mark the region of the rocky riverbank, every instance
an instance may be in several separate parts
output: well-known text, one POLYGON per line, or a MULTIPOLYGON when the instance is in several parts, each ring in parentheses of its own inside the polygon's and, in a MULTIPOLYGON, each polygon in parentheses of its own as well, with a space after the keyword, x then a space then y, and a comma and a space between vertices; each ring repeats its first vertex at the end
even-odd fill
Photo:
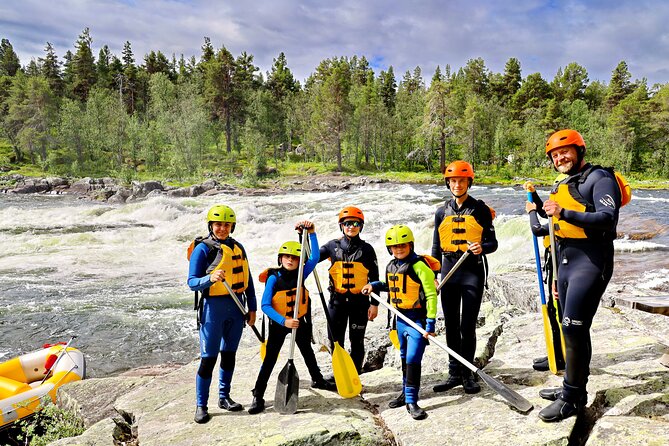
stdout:
POLYGON ((276 180, 265 181, 261 187, 253 188, 241 187, 226 181, 224 177, 208 179, 201 183, 185 187, 170 186, 158 181, 133 182, 129 185, 122 184, 117 178, 92 178, 88 177, 76 180, 60 177, 35 178, 14 174, 0 177, 0 193, 23 194, 69 194, 92 200, 104 201, 114 204, 127 203, 146 198, 163 195, 170 197, 191 197, 233 192, 242 195, 273 194, 289 190, 314 191, 333 191, 386 182, 385 180, 360 176, 347 176, 334 174, 305 176, 289 182, 276 180))
MULTIPOLYGON (((301 381, 298 412, 293 415, 280 415, 271 407, 277 375, 287 357, 287 351, 282 352, 266 395, 269 407, 263 414, 252 416, 245 412, 229 413, 215 407, 216 388, 212 386, 211 421, 203 426, 193 423, 195 362, 177 368, 149 369, 111 378, 91 379, 65 386, 59 393, 61 405, 77 411, 89 428, 82 436, 58 441, 57 445, 110 445, 114 444, 173 445, 235 444, 240 445, 418 445, 465 444, 554 445, 669 444, 669 368, 660 362, 669 342, 669 318, 624 308, 600 307, 592 327, 594 351, 591 368, 588 407, 580 415, 556 424, 544 424, 536 415, 548 402, 537 397, 541 388, 560 385, 561 378, 548 372, 538 372, 531 369, 532 358, 541 355, 545 344, 532 278, 529 273, 516 272, 493 277, 481 314, 476 362, 486 373, 517 391, 534 404, 534 410, 525 415, 516 411, 482 382, 482 393, 467 396, 459 387, 444 393, 433 393, 432 386, 444 378, 447 356, 435 346, 428 347, 424 359, 420 400, 430 416, 424 421, 413 421, 403 408, 389 409, 386 404, 400 391, 399 354, 388 342, 384 313, 370 327, 365 372, 361 377, 363 392, 360 397, 344 400, 335 393, 309 389, 308 374, 300 358, 295 361, 301 381)), ((260 364, 257 347, 239 350, 232 396, 248 407, 254 382, 260 364)), ((317 358, 326 373, 330 356, 322 345, 326 334, 315 332, 317 358)), ((611 285, 603 302, 611 303, 617 295, 639 292, 611 285)))

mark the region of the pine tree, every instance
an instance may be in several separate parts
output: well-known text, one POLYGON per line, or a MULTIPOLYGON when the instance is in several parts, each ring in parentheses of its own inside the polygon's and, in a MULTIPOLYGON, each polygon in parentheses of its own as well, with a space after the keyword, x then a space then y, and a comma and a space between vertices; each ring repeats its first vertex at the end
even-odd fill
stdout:
POLYGON ((61 73, 60 64, 55 53, 53 46, 50 42, 47 42, 45 49, 46 54, 44 58, 40 58, 39 60, 41 67, 41 74, 46 78, 53 93, 59 96, 62 94, 63 88, 63 81, 61 73))
POLYGON ((111 68, 110 64, 111 60, 111 53, 108 46, 104 45, 99 52, 98 59, 96 65, 97 81, 97 85, 103 88, 114 88, 114 79, 111 72, 111 68))
POLYGON ((396 96, 397 92, 397 85, 392 65, 390 66, 387 71, 381 71, 379 77, 380 89, 379 93, 382 98, 384 105, 391 114, 395 107, 396 96))
POLYGON ((124 100, 126 106, 126 110, 131 114, 135 112, 138 87, 137 82, 137 69, 135 65, 134 55, 129 41, 126 41, 122 50, 123 72, 123 84, 122 88, 124 100))
POLYGON ((15 76, 20 69, 20 63, 19 59, 17 55, 14 51, 12 45, 8 39, 3 38, 0 42, 0 76, 15 76))
POLYGON ((78 98, 81 102, 85 102, 91 89, 96 84, 96 77, 95 62, 91 50, 92 39, 90 35, 89 28, 85 28, 79 37, 76 44, 76 52, 73 57, 71 65, 72 69, 72 92, 74 97, 78 98))
POLYGON ((616 106, 619 102, 633 91, 634 87, 631 82, 631 74, 628 69, 627 63, 625 61, 621 61, 613 71, 609 85, 606 101, 607 107, 611 109, 616 106))

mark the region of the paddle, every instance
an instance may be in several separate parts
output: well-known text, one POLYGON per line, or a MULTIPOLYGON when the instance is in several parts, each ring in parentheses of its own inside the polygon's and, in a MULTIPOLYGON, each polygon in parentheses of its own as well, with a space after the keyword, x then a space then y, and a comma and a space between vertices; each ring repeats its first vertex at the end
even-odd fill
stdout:
MULTIPOLYGON (((557 277, 558 273, 557 264, 557 251, 556 247, 554 221, 552 215, 549 219, 549 235, 551 250, 552 273, 553 280, 550 288, 550 292, 553 293, 553 289, 557 290, 557 277)), ((560 338, 563 355, 566 355, 566 348, 564 340, 564 336, 562 330, 562 325, 560 320, 559 322, 560 338)), ((556 308, 557 314, 560 314, 557 301, 555 301, 556 308)))
MULTIPOLYGON (((538 279, 541 303, 541 308, 544 332, 549 368, 552 373, 557 374, 558 369, 557 366, 554 348, 553 331, 550 323, 544 287, 541 262, 538 245, 537 237, 533 234, 533 242, 538 279)), ((533 201, 531 192, 527 192, 527 197, 529 202, 532 203, 533 201)))
POLYGON ((393 320, 392 328, 389 333, 389 337, 392 344, 396 350, 400 350, 400 344, 397 330, 396 325, 396 320, 394 317, 393 320))
MULTIPOLYGON (((488 375, 456 353, 443 343, 431 335, 429 340, 448 353, 462 364, 480 377, 488 385, 508 402, 513 407, 522 413, 526 413, 533 409, 533 405, 529 401, 512 389, 488 375)), ((383 306, 423 335, 428 334, 425 330, 403 314, 380 298, 377 294, 371 293, 371 296, 377 300, 379 304, 383 306)))
MULTIPOLYGON (((331 317, 328 310, 318 274, 314 268, 313 274, 319 293, 326 319, 329 333, 334 342, 334 348, 332 354, 332 368, 335 381, 339 395, 345 398, 351 398, 360 394, 362 387, 357 370, 353 361, 348 352, 342 348, 338 341, 336 341, 332 330, 332 324, 331 317)), ((309 241, 307 241, 306 248, 306 255, 310 255, 311 246, 309 241)))
MULTIPOLYGON (((291 334, 291 340, 288 360, 286 364, 279 374, 276 389, 274 401, 274 406, 277 411, 282 414, 294 414, 297 410, 299 386, 299 377, 293 361, 294 351, 296 340, 296 334, 297 328, 293 328, 291 334)), ((303 286, 304 260, 306 249, 307 237, 303 237, 300 255, 297 283, 297 291, 293 314, 293 318, 297 320, 299 304, 303 294, 303 286)))
POLYGON ((45 371, 45 375, 40 384, 41 385, 45 382, 60 360, 64 355, 67 351, 67 349, 73 341, 78 336, 72 335, 68 342, 66 344, 63 348, 58 354, 58 356, 52 365, 45 371))
POLYGON ((445 284, 448 280, 455 272, 461 265, 466 259, 471 252, 472 251, 467 250, 463 254, 454 265, 447 274, 441 281, 437 287, 436 290, 438 293, 440 290, 445 284))
MULTIPOLYGON (((248 320, 248 313, 244 307, 236 294, 226 281, 223 278, 222 282, 225 287, 228 291, 237 306, 244 316, 245 319, 248 320)), ((266 353, 266 346, 267 342, 263 335, 261 335, 255 325, 250 325, 252 330, 260 342, 261 343, 260 350, 260 356, 263 361, 266 353)))

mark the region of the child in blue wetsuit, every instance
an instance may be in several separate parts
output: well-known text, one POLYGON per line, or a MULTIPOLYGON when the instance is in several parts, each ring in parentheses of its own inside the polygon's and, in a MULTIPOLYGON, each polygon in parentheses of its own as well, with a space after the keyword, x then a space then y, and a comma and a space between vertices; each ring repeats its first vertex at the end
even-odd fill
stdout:
POLYGON ((202 297, 198 304, 198 313, 201 359, 196 378, 196 411, 194 419, 196 423, 205 423, 209 420, 208 405, 209 390, 213 372, 219 352, 221 357, 219 376, 219 407, 229 411, 239 411, 244 408, 230 398, 230 391, 235 362, 235 356, 245 323, 244 316, 221 281, 225 280, 242 302, 248 300, 248 325, 254 325, 256 315, 256 300, 254 286, 249 269, 246 252, 241 244, 229 236, 236 227, 236 215, 230 207, 223 205, 215 205, 209 211, 207 217, 209 234, 206 238, 197 239, 190 255, 188 283, 190 289, 201 293, 202 297))
MULTIPOLYGON (((275 365, 281 348, 287 335, 296 327, 296 344, 302 355, 312 380, 311 387, 328 390, 336 390, 335 384, 325 380, 318 366, 311 344, 310 302, 307 290, 303 288, 298 306, 298 319, 293 319, 298 283, 298 273, 301 250, 301 245, 296 241, 288 241, 281 246, 278 253, 279 268, 270 268, 261 274, 260 280, 265 282, 265 289, 263 294, 261 307, 263 312, 270 320, 265 357, 252 392, 253 399, 248 411, 251 415, 264 411, 265 407, 264 395, 269 378, 275 365)), ((320 257, 314 223, 310 221, 301 221, 295 226, 307 230, 311 247, 310 257, 304 265, 303 280, 315 269, 320 257)))
MULTIPOLYGON (((430 335, 434 335, 437 306, 437 296, 434 270, 438 270, 440 266, 437 260, 429 256, 417 255, 414 251, 414 237, 412 231, 405 225, 395 225, 386 232, 386 246, 394 258, 386 267, 386 282, 373 282, 364 286, 362 292, 367 295, 372 291, 376 292, 385 291, 389 296, 389 303, 414 322, 424 328, 430 335)), ((400 395, 389 402, 389 407, 394 408, 405 405, 412 418, 419 420, 426 418, 427 414, 418 404, 421 373, 421 362, 427 341, 421 334, 398 317, 397 322, 403 377, 403 389, 400 395)))

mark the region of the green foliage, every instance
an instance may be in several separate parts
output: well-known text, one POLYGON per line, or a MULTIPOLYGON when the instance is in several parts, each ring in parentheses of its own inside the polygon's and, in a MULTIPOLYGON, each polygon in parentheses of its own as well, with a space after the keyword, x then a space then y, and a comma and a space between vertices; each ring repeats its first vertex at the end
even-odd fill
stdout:
POLYGON ((85 431, 83 421, 78 416, 71 412, 60 408, 51 403, 48 403, 44 406, 40 406, 33 416, 24 419, 16 423, 20 432, 17 437, 23 444, 31 446, 45 446, 56 440, 80 435, 85 431))

